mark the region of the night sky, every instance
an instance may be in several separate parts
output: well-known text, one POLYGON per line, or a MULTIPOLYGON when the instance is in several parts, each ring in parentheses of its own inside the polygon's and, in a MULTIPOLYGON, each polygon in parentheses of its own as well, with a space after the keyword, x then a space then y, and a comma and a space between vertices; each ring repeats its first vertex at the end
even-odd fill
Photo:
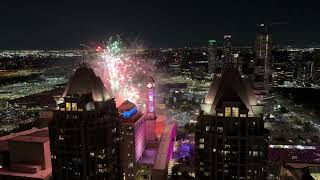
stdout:
POLYGON ((145 0, 141 1, 131 0, 126 2, 117 0, 92 1, 48 0, 36 1, 30 0, 10 1, 1 1, 0 10, 0 49, 36 49, 55 48, 59 49, 66 48, 78 48, 81 42, 92 43, 98 42, 113 34, 119 34, 126 39, 131 40, 139 37, 145 47, 183 47, 187 45, 198 46, 205 45, 208 39, 217 39, 220 43, 224 34, 228 32, 233 35, 233 45, 252 45, 255 37, 255 25, 263 20, 271 23, 275 44, 301 46, 320 45, 320 0, 235 0, 231 2, 226 0, 220 1, 214 0, 200 1, 202 0, 186 1, 145 0))

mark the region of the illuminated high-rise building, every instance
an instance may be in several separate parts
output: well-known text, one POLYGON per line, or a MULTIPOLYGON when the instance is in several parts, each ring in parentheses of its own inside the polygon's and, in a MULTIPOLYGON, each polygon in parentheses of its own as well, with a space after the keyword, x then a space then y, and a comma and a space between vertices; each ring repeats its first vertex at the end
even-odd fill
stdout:
POLYGON ((219 64, 217 58, 217 49, 216 40, 209 40, 208 51, 208 72, 209 74, 216 73, 219 67, 219 64))
POLYGON ((126 180, 144 179, 145 180, 161 180, 167 178, 169 163, 172 157, 173 149, 173 144, 175 140, 176 132, 176 124, 168 122, 164 115, 156 116, 154 95, 155 91, 155 87, 153 79, 151 77, 146 86, 147 93, 146 104, 146 111, 144 115, 133 102, 127 101, 123 102, 118 108, 120 116, 121 128, 121 147, 123 175, 126 180))
POLYGON ((122 166, 124 178, 130 180, 130 179, 134 180, 138 171, 140 166, 139 166, 138 162, 142 157, 143 152, 145 151, 146 145, 145 137, 146 127, 145 117, 141 111, 136 107, 136 105, 129 101, 124 101, 118 108, 121 115, 120 120, 122 124, 121 128, 122 136, 121 146, 122 160, 122 166))
POLYGON ((270 89, 271 69, 271 59, 272 41, 272 37, 267 25, 265 24, 258 24, 257 27, 257 31, 255 47, 255 58, 254 79, 254 86, 255 94, 259 95, 263 95, 268 94, 270 89))
POLYGON ((234 67, 229 64, 230 67, 225 67, 222 77, 217 77, 212 84, 205 100, 205 104, 201 104, 202 112, 198 118, 195 136, 196 140, 196 179, 218 180, 241 179, 265 179, 266 174, 267 152, 267 142, 264 136, 264 124, 263 120, 258 114, 261 109, 257 104, 256 98, 251 88, 249 80, 241 77, 238 71, 234 67))
POLYGON ((53 111, 53 120, 49 122, 49 132, 53 174, 54 180, 68 180, 75 179, 84 180, 91 179, 102 180, 106 179, 115 180, 122 179, 122 175, 120 153, 120 124, 115 101, 111 94, 105 88, 100 78, 96 76, 92 69, 83 63, 75 72, 63 94, 61 103, 58 105, 58 109, 53 111))
POLYGON ((155 129, 156 127, 156 118, 157 120, 155 109, 155 87, 154 81, 150 76, 150 80, 147 84, 147 92, 146 111, 146 140, 149 141, 155 141, 156 139, 155 129))
POLYGON ((225 66, 227 64, 232 63, 233 59, 232 51, 231 40, 232 36, 229 34, 225 35, 224 36, 223 51, 223 65, 225 66))

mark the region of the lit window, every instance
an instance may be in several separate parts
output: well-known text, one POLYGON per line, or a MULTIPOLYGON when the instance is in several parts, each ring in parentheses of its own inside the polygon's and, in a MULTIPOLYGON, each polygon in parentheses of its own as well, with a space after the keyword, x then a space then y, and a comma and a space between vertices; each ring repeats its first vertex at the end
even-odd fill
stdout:
POLYGON ((235 117, 239 117, 239 108, 236 107, 232 107, 232 116, 235 117))
POLYGON ((248 115, 244 114, 240 114, 240 117, 246 117, 248 115))
POLYGON ((224 133, 223 132, 223 127, 217 127, 217 132, 220 134, 224 133))
POLYGON ((230 117, 231 115, 231 107, 225 107, 225 117, 230 117))
POLYGON ((78 108, 78 111, 82 112, 84 110, 82 108, 78 108))
POLYGON ((204 138, 200 138, 202 139, 199 139, 200 143, 204 143, 204 138))
POLYGON ((66 103, 66 111, 71 111, 71 103, 66 103))
POLYGON ((217 113, 217 116, 222 117, 223 117, 223 113, 217 113))
POLYGON ((210 126, 206 126, 206 131, 209 131, 210 130, 210 126))
POLYGON ((202 149, 204 149, 204 144, 199 144, 199 148, 202 149))
POLYGON ((77 103, 72 103, 72 111, 77 111, 77 103))
POLYGON ((60 137, 58 137, 60 141, 63 141, 64 139, 65 138, 61 135, 58 136, 60 137))
POLYGON ((133 162, 131 162, 128 164, 128 168, 133 168, 133 162))
POLYGON ((65 108, 60 108, 61 111, 65 111, 65 108))

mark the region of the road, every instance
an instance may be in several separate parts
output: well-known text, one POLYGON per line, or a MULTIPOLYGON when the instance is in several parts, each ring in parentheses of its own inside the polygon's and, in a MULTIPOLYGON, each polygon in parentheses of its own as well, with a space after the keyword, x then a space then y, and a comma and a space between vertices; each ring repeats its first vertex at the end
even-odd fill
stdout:
POLYGON ((312 112, 312 111, 307 109, 300 106, 296 106, 293 101, 282 96, 276 95, 275 98, 281 106, 282 106, 286 107, 289 112, 293 115, 302 120, 302 122, 310 122, 310 124, 320 131, 320 117, 312 112))

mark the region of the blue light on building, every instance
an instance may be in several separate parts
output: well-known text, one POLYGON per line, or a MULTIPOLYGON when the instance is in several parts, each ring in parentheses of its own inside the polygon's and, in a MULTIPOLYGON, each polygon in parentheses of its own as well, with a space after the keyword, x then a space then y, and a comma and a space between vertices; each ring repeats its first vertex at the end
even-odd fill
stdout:
POLYGON ((137 108, 135 107, 133 108, 128 111, 126 111, 122 112, 123 117, 127 119, 130 118, 138 112, 137 108))

